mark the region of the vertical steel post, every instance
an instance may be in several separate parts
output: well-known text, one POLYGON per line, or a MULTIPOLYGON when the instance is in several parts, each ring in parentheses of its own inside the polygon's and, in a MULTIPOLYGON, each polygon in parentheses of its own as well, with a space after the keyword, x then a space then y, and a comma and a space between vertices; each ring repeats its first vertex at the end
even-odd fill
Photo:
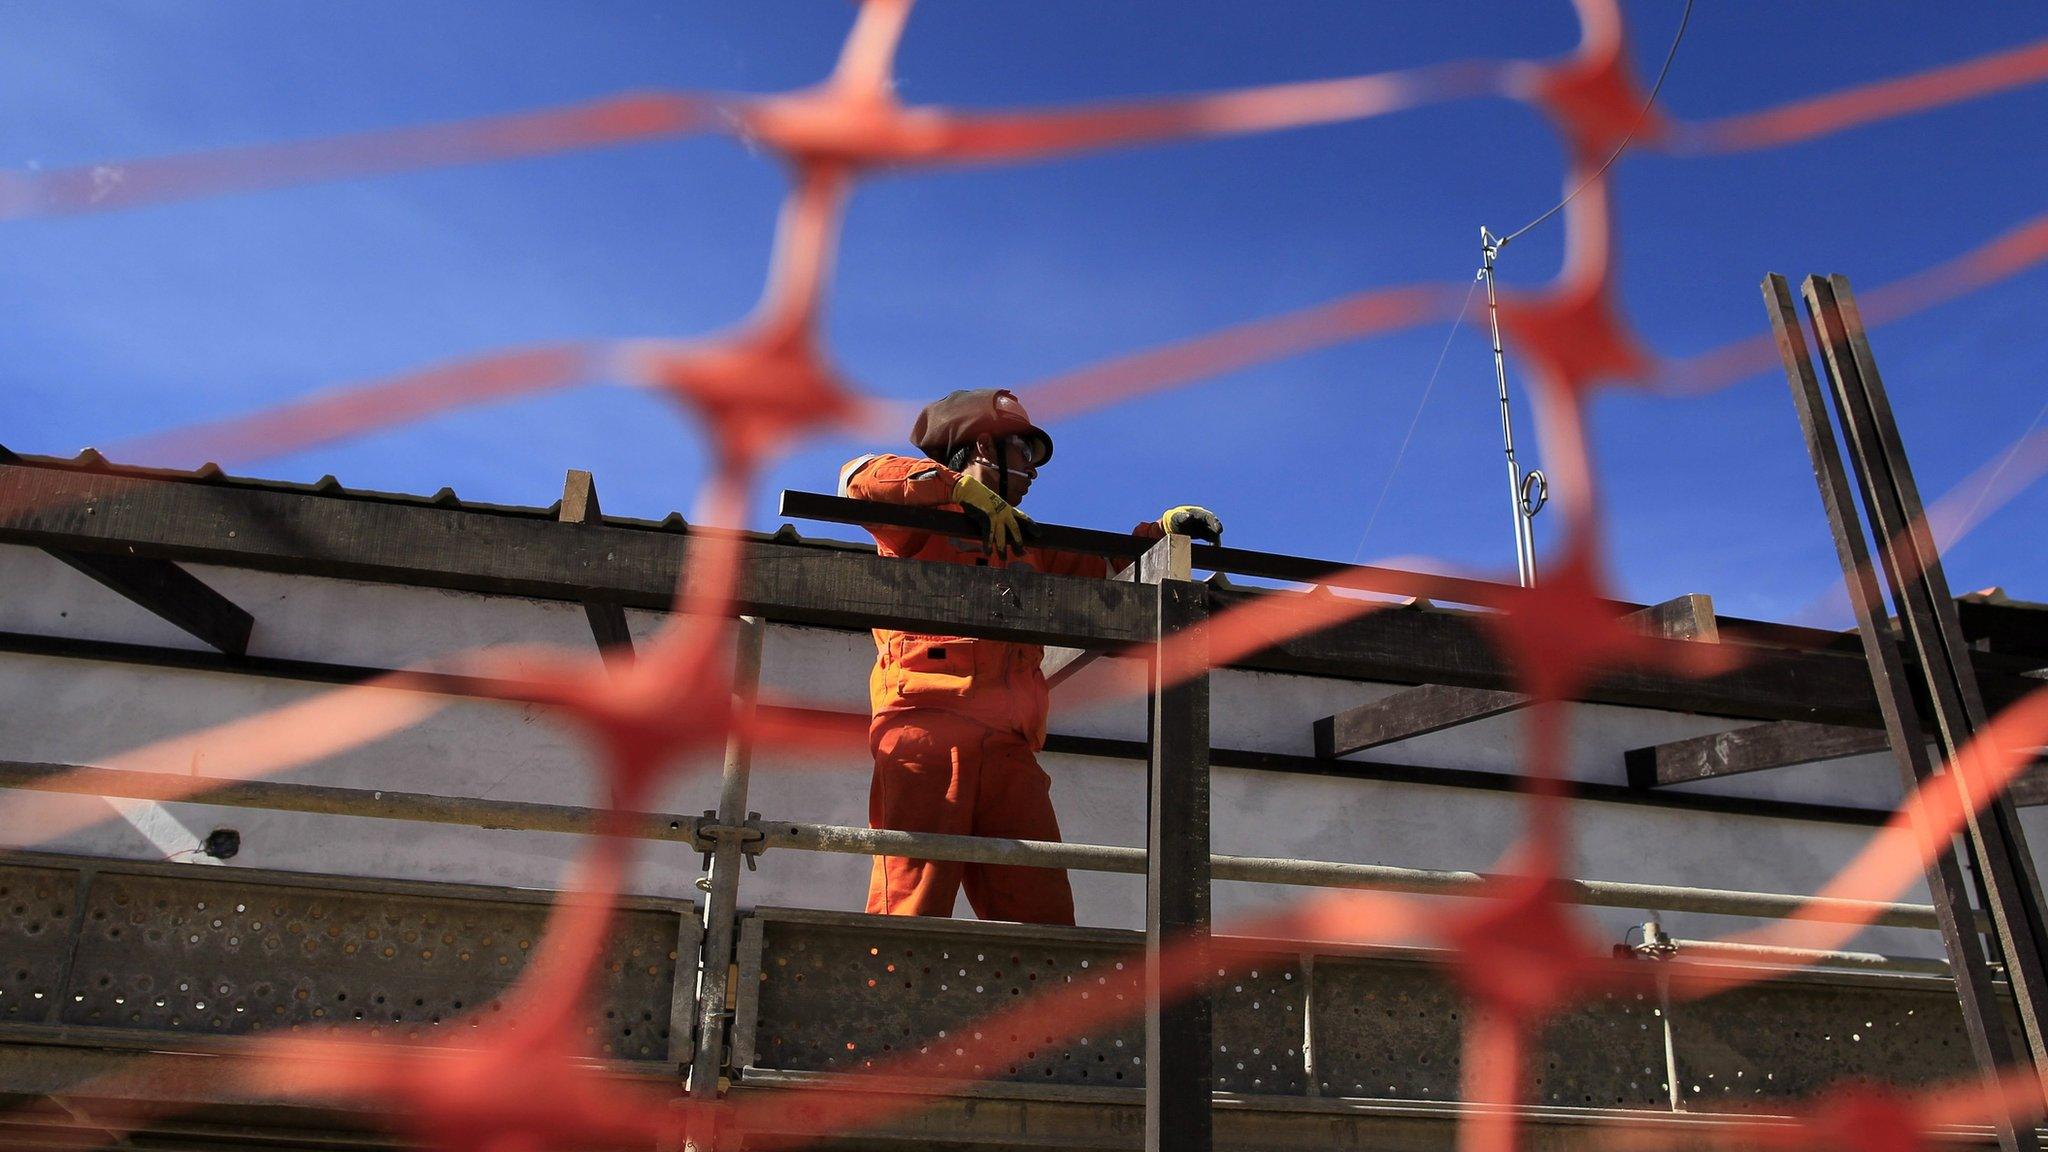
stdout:
MULTIPOLYGON (((1966 780, 1971 768, 1956 756, 1987 724, 1969 651, 1895 421, 1846 278, 1813 276, 1802 285, 1816 334, 1824 354, 1845 437, 1878 544, 1878 554, 1899 615, 1900 635, 1919 668, 1949 778, 1967 797, 1984 794, 1966 780)), ((2009 798, 2000 792, 1980 806, 1966 807, 1966 831, 1977 862, 1977 876, 2035 1067, 2048 1070, 2048 915, 2025 836, 2009 798)))
POLYGON ((1158 645, 1152 665, 1148 798, 1146 936, 1145 1152, 1208 1152, 1212 1145, 1212 1014, 1209 939, 1210 925, 1209 684, 1206 643, 1207 587, 1182 576, 1158 583, 1158 645), (1176 654, 1166 659, 1169 644, 1176 654))
MULTIPOLYGON (((1908 793, 1933 776, 1902 658, 1889 627, 1848 476, 1785 278, 1771 273, 1762 284, 1765 300, 1847 586, 1889 741, 1908 793)), ((1956 985, 1968 1037, 1978 1065, 1987 1078, 1996 1076, 2015 1059, 2001 1004, 1994 987, 1952 837, 1936 844, 1923 828, 1920 838, 1931 860, 1926 877, 1956 985)), ((1993 1119, 2000 1146, 2008 1150, 2036 1147, 2031 1122, 2003 1113, 1993 1119)))
POLYGON ((1495 370, 1514 525, 1516 554, 1519 580, 1523 587, 1533 586, 1536 581, 1532 515, 1523 493, 1524 477, 1517 460, 1512 426, 1510 394, 1505 372, 1505 358, 1500 332, 1495 282, 1495 264, 1501 241, 1481 226, 1482 266, 1480 273, 1486 287, 1492 350, 1495 370))
POLYGON ((745 866, 742 829, 745 821, 752 752, 751 730, 756 710, 765 621, 758 617, 741 617, 738 624, 730 712, 732 726, 725 753, 718 805, 710 836, 713 843, 709 872, 709 893, 704 906, 704 928, 697 1005, 697 1037, 688 1075, 688 1090, 693 1097, 711 1099, 722 1091, 726 1049, 726 1030, 734 990, 731 985, 739 878, 745 866))

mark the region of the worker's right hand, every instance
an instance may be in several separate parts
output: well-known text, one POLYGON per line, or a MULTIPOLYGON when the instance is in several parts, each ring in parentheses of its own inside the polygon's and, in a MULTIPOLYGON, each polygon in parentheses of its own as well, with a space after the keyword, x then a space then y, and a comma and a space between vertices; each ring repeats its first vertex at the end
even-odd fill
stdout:
POLYGON ((1029 535, 1035 527, 1030 519, 1010 505, 986 485, 970 476, 962 474, 954 489, 952 499, 982 524, 985 544, 993 555, 1003 556, 1013 551, 1021 552, 1029 535))

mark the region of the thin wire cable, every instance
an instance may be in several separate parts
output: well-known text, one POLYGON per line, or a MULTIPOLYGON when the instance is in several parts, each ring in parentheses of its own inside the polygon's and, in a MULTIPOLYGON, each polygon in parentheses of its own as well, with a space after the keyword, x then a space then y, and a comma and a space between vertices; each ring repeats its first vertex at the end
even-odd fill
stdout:
POLYGON ((1444 363, 1448 350, 1464 319, 1478 282, 1476 276, 1470 285, 1459 310, 1447 334, 1434 367, 1427 381, 1414 415, 1401 443, 1358 545, 1354 550, 1353 563, 1357 562, 1390 491, 1444 363))
POLYGON ((1668 74, 1686 31, 1693 6, 1693 0, 1686 0, 1680 23, 1659 73, 1646 101, 1627 133, 1604 163, 1558 203, 1538 217, 1498 242, 1496 251, 1544 222, 1564 208, 1589 185, 1603 176, 1622 155, 1647 117, 1668 74))
POLYGON ((2048 404, 2044 404, 2022 434, 2010 447, 1999 464, 1978 491, 1974 500, 1965 514, 1956 521, 1949 540, 1940 545, 1939 551, 1945 553, 1952 547, 1972 522, 1976 513, 2000 477, 2048 414, 2048 404))

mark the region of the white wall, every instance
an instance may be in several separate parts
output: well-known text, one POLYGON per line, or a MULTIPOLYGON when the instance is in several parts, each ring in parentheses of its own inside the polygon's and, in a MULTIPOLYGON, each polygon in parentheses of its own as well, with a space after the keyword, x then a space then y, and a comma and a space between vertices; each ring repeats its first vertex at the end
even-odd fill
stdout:
MULTIPOLYGON (((551 887, 579 848, 573 837, 176 804, 127 806, 129 819, 100 799, 0 794, 0 845, 160 859, 219 825, 239 829, 244 849, 230 866, 551 887), (79 826, 53 835, 54 813, 79 826)), ((1514 794, 1216 768, 1212 785, 1216 852, 1485 870, 1517 839, 1523 804, 1514 794)), ((195 566, 195 573, 257 616, 251 654, 392 667, 496 644, 552 644, 585 654, 592 645, 581 609, 572 605, 195 566)), ((318 697, 333 688, 276 678, 0 653, 0 759, 91 765, 167 738, 318 697)), ((589 756, 549 709, 458 699, 406 730, 292 770, 282 780, 581 805, 595 800, 589 756)), ((1870 833, 1858 827, 1579 801, 1573 805, 1579 876, 1785 892, 1811 892, 1862 847, 1870 833)), ((0 545, 0 630, 198 648, 198 643, 42 553, 0 545)), ((1214 676, 1213 731, 1216 745, 1306 755, 1314 719, 1397 688, 1228 669, 1214 676)), ((771 627, 764 652, 764 692, 787 703, 862 711, 872 645, 866 633, 771 627)), ((869 767, 861 747, 832 756, 765 750, 756 759, 750 807, 771 817, 864 825, 869 767)), ((1145 811, 1142 763, 1059 755, 1044 758, 1068 840, 1141 845, 1145 811)), ((1729 721, 1584 705, 1572 710, 1570 772, 1576 779, 1621 782, 1623 749, 1735 726, 1729 721)), ((742 883, 747 904, 859 908, 868 864, 859 858, 774 851, 742 883)), ((1876 806, 1895 804, 1900 790, 1881 755, 1715 782, 1715 792, 1876 806)), ((1379 750, 1388 761, 1511 773, 1518 766, 1522 718, 1510 715, 1379 750)), ((1055 692, 1053 731, 1141 740, 1145 717, 1138 701, 1100 702, 1114 670, 1096 665, 1055 692)), ((1082 922, 1126 927, 1143 923, 1141 878, 1074 874, 1082 922)), ((688 896, 700 861, 681 845, 648 845, 636 887, 652 895, 688 896)), ((662 806, 694 814, 715 804, 718 757, 713 749, 681 766, 662 806)), ((1298 890, 1219 882, 1214 907, 1220 927, 1298 894, 1298 890)), ((1862 945, 1897 952, 1938 953, 1933 933, 1872 931, 1862 945)), ((1726 932, 1752 923, 1675 915, 1666 925, 1680 936, 1726 932)), ((1593 914, 1601 934, 1616 939, 1638 916, 1621 910, 1593 914)), ((214 747, 201 739, 197 755, 157 767, 205 775, 214 747)), ((632 614, 640 636, 659 626, 657 616, 632 614)), ((2048 836, 2032 811, 2028 828, 2048 836)))

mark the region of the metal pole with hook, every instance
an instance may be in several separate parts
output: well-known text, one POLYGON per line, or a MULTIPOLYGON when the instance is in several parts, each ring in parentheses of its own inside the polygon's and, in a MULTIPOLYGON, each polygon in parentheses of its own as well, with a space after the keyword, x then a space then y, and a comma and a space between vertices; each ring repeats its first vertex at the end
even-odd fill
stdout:
POLYGON ((1514 524, 1518 575, 1522 587, 1533 586, 1537 580, 1532 520, 1548 500, 1547 479, 1541 471, 1533 469, 1524 475, 1516 457, 1504 353, 1500 332, 1495 284, 1495 264, 1497 255, 1504 242, 1482 225, 1480 232, 1482 247, 1482 266, 1478 274, 1486 285, 1489 320, 1514 524))

